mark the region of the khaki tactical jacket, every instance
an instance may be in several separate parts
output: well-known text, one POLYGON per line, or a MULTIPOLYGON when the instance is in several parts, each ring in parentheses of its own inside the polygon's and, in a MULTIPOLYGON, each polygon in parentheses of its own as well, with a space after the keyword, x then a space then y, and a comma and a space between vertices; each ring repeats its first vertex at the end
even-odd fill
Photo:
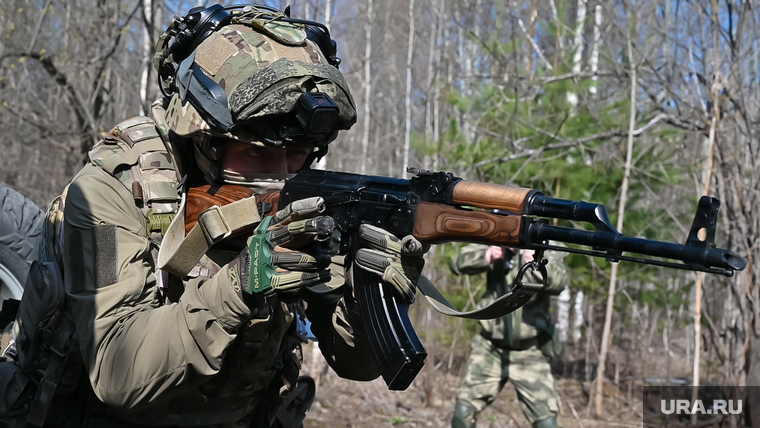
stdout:
MULTIPOLYGON (((500 318, 480 321, 485 336, 501 347, 513 349, 526 349, 534 344, 540 333, 544 331, 550 338, 554 333, 550 310, 550 296, 558 294, 568 285, 567 271, 562 259, 562 255, 555 252, 546 252, 544 256, 548 259, 547 270, 548 277, 545 289, 533 296, 526 305, 512 313, 500 318)), ((514 256, 514 268, 508 269, 504 266, 492 266, 486 262, 485 254, 490 246, 477 244, 469 244, 462 249, 456 258, 451 261, 451 270, 456 274, 472 275, 487 272, 487 289, 477 306, 482 307, 491 303, 500 296, 510 291, 517 271, 525 263, 521 252, 514 256)), ((522 280, 527 282, 539 282, 538 275, 528 272, 522 280)))
MULTIPOLYGON (((235 293, 225 263, 215 273, 184 280, 184 292, 172 303, 166 304, 159 289, 155 256, 160 240, 148 230, 148 216, 136 203, 137 198, 122 175, 106 173, 101 163, 93 161, 82 169, 67 188, 64 224, 64 257, 65 285, 83 360, 94 394, 103 405, 98 411, 135 424, 189 426, 220 424, 229 425, 245 421, 264 394, 278 394, 268 388, 288 363, 282 351, 285 342, 293 340, 296 321, 305 306, 302 300, 287 303, 274 301, 267 311, 253 312, 235 293)), ((304 292, 308 307, 306 313, 328 363, 341 376, 358 380, 371 380, 379 375, 352 302, 346 302, 341 288, 343 275, 341 266, 333 266, 333 286, 304 292)), ((109 141, 101 141, 96 148, 108 145, 109 141)))

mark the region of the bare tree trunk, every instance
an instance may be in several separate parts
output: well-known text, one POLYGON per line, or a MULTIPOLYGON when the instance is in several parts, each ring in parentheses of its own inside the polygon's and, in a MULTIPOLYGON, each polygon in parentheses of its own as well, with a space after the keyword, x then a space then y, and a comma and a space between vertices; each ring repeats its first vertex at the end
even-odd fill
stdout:
POLYGON ((143 116, 147 115, 146 107, 148 104, 148 87, 149 71, 152 66, 151 32, 151 28, 153 20, 153 0, 144 0, 143 5, 143 10, 145 25, 143 29, 142 39, 143 57, 139 92, 140 96, 139 114, 143 116))
POLYGON ((326 0, 325 5, 325 17, 324 24, 327 26, 328 30, 331 30, 331 21, 332 13, 331 15, 332 9, 332 0, 326 0))
MULTIPOLYGON (((425 114, 425 131, 424 136, 426 144, 432 140, 433 116, 433 104, 437 101, 434 96, 438 66, 439 66, 437 57, 439 50, 439 43, 441 35, 441 29, 439 17, 441 13, 439 5, 439 0, 432 0, 431 8, 435 19, 433 26, 430 32, 429 51, 427 70, 427 82, 425 114)), ((434 163, 437 161, 434 158, 434 163)))
POLYGON ((573 293, 571 292, 570 288, 566 288, 559 294, 557 305, 557 327, 559 330, 560 341, 564 342, 568 341, 568 332, 570 328, 570 314, 571 310, 573 293))
MULTIPOLYGON (((538 13, 537 6, 537 0, 531 0, 531 10, 529 18, 528 32, 528 36, 531 40, 535 40, 536 22, 538 13)), ((526 68, 529 75, 532 75, 532 55, 526 55, 526 68)))
POLYGON ((366 167, 369 143, 370 119, 371 73, 371 47, 372 27, 374 18, 373 15, 373 0, 367 0, 367 16, 365 53, 364 60, 364 115, 362 141, 362 153, 361 166, 360 170, 361 174, 366 174, 366 167))
POLYGON ((409 162, 409 156, 411 132, 411 124, 412 102, 411 98, 412 88, 412 66, 413 56, 414 34, 414 0, 409 0, 408 16, 409 22, 408 44, 406 69, 405 122, 404 149, 403 160, 403 165, 400 177, 406 177, 406 173, 409 162))
MULTIPOLYGON (((325 18, 323 23, 328 29, 328 31, 331 31, 331 0, 326 0, 325 9, 325 18)), ((314 163, 313 169, 322 170, 326 169, 327 161, 326 156, 314 163)), ((310 5, 310 0, 307 0, 304 2, 305 6, 305 15, 308 20, 310 11, 309 9, 310 5)))
POLYGON ((597 93, 597 83, 598 77, 595 75, 598 71, 599 49, 601 33, 602 17, 602 5, 600 3, 595 6, 593 34, 593 41, 590 62, 590 71, 595 74, 592 76, 592 84, 589 90, 592 96, 596 97, 597 93))
MULTIPOLYGON (((692 382, 692 401, 696 400, 698 396, 698 388, 700 384, 701 325, 702 300, 703 286, 703 273, 698 271, 697 276, 694 306, 695 306, 694 317, 695 346, 692 382)), ((715 76, 711 93, 714 109, 714 115, 711 121, 709 133, 709 143, 707 164, 704 172, 705 178, 703 195, 709 195, 712 175, 717 129, 720 118, 720 102, 719 98, 720 92, 719 76, 715 76)), ((713 31, 713 58, 715 70, 719 73, 719 61, 717 53, 718 39, 718 35, 717 31, 713 31)), ((717 0, 712 0, 712 6, 715 20, 717 20, 718 9, 717 0)), ((690 421, 692 425, 696 425, 697 421, 697 415, 693 414, 690 421)), ((703 228, 699 233, 700 239, 705 239, 705 232, 703 228)))
MULTIPOLYGON (((632 166, 633 143, 636 120, 636 106, 637 76, 636 65, 633 59, 633 51, 629 30, 627 40, 627 46, 630 64, 630 76, 631 88, 630 97, 631 101, 628 140, 627 144, 625 169, 621 191, 618 222, 616 227, 618 231, 622 232, 623 228, 630 173, 632 166)), ((619 265, 616 263, 612 265, 602 338, 600 346, 599 363, 597 370, 596 395, 595 399, 596 413, 598 417, 603 417, 603 387, 605 375, 605 366, 610 340, 610 334, 616 289, 617 274, 619 265)))
MULTIPOLYGON (((440 163, 443 146, 443 140, 440 134, 441 114, 440 85, 437 84, 434 89, 434 97, 432 127, 432 133, 434 137, 438 142, 434 164, 434 168, 438 169, 440 163)), ((449 63, 448 58, 448 48, 450 45, 450 30, 449 26, 445 25, 444 16, 446 12, 446 3, 442 1, 440 5, 439 26, 439 34, 438 39, 443 38, 444 44, 442 48, 438 50, 436 60, 439 64, 436 70, 441 70, 441 66, 442 58, 446 59, 445 63, 449 63)), ((446 86, 450 85, 450 74, 448 73, 449 67, 447 67, 446 86)))
MULTIPOLYGON (((703 273, 698 271, 695 291, 694 332, 695 348, 692 381, 692 401, 696 400, 698 396, 698 388, 700 384, 701 323, 703 284, 703 273)), ((714 107, 714 115, 711 121, 709 135, 708 158, 704 173, 705 178, 703 195, 709 195, 712 176, 716 136, 718 123, 720 119, 720 103, 718 98, 719 94, 718 83, 713 84, 712 96, 714 107)), ((691 416, 691 424, 695 425, 697 422, 696 414, 691 416)), ((704 229, 699 231, 699 235, 700 239, 705 239, 705 234, 704 229)), ((712 1, 713 8, 717 7, 716 0, 712 1)), ((718 60, 714 58, 716 65, 718 60)))
POLYGON ((588 313, 587 317, 588 325, 586 340, 585 353, 584 363, 585 361, 584 369, 586 382, 591 382, 591 365, 590 361, 591 357, 591 342, 594 334, 593 315, 593 302, 589 298, 587 307, 588 313))
MULTIPOLYGON (((582 56, 584 43, 583 40, 583 36, 586 14, 586 4, 587 0, 578 0, 575 30, 573 45, 574 53, 572 61, 572 74, 576 75, 580 73, 582 64, 582 56)), ((571 113, 573 116, 576 112, 579 100, 577 92, 569 91, 567 94, 567 100, 571 107, 571 113)))

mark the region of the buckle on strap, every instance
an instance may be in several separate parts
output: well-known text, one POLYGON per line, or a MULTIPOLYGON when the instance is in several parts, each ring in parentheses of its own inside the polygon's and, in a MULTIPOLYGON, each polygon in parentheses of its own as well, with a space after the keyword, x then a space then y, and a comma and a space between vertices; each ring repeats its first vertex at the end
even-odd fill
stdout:
POLYGON ((214 244, 224 239, 232 234, 232 230, 219 205, 215 205, 198 214, 198 224, 201 228, 206 240, 210 244, 214 244))

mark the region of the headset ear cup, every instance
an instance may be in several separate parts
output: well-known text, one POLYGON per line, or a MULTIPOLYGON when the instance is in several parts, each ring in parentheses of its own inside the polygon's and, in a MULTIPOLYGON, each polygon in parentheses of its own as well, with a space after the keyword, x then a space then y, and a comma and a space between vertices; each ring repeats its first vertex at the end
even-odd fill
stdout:
POLYGON ((160 37, 156 45, 156 53, 154 59, 154 67, 157 71, 160 89, 165 96, 169 96, 177 91, 175 75, 178 69, 178 65, 191 54, 199 44, 220 28, 230 22, 231 15, 224 6, 217 4, 207 8, 202 6, 191 8, 186 15, 180 18, 175 16, 166 31, 160 37))
POLYGON ((334 65, 337 69, 342 61, 337 56, 337 43, 331 37, 328 30, 318 25, 312 25, 317 23, 313 21, 297 20, 291 20, 304 24, 307 36, 307 38, 316 44, 320 49, 330 65, 334 65))

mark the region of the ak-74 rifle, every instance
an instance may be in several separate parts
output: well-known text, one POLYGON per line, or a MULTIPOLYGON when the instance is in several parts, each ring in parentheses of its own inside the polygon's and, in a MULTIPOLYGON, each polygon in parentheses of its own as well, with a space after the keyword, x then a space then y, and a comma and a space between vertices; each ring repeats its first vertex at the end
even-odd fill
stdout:
MULTIPOLYGON (((424 243, 466 242, 537 250, 537 255, 549 250, 577 253, 603 258, 611 262, 624 261, 732 276, 734 271, 745 269, 746 260, 726 249, 716 248, 714 241, 720 200, 703 195, 685 245, 626 236, 618 232, 612 224, 603 205, 548 197, 536 190, 463 180, 449 173, 409 168, 408 172, 414 175, 410 180, 308 169, 287 180, 279 195, 267 199, 282 207, 293 201, 321 195, 325 202, 325 215, 331 216, 341 234, 341 254, 346 254, 348 263, 359 248, 358 228, 363 223, 376 225, 401 238, 411 234, 424 243), (589 223, 595 227, 594 231, 551 225, 547 218, 589 223), (587 250, 551 245, 548 241, 564 242, 592 248, 587 250), (701 230, 706 232, 705 240, 698 237, 701 230), (624 255, 630 252, 647 257, 624 255)), ((423 366, 426 354, 407 315, 407 307, 395 301, 391 287, 378 276, 351 263, 354 291, 364 325, 378 365, 389 390, 405 390, 423 366)), ((505 315, 523 305, 541 288, 541 284, 517 284, 510 294, 501 297, 488 309, 469 313, 471 318, 493 318, 505 315)), ((461 315, 433 288, 422 291, 440 312, 461 315)), ((201 206, 186 217, 190 220, 205 207, 201 206)), ((538 267, 543 267, 539 256, 538 267)))

